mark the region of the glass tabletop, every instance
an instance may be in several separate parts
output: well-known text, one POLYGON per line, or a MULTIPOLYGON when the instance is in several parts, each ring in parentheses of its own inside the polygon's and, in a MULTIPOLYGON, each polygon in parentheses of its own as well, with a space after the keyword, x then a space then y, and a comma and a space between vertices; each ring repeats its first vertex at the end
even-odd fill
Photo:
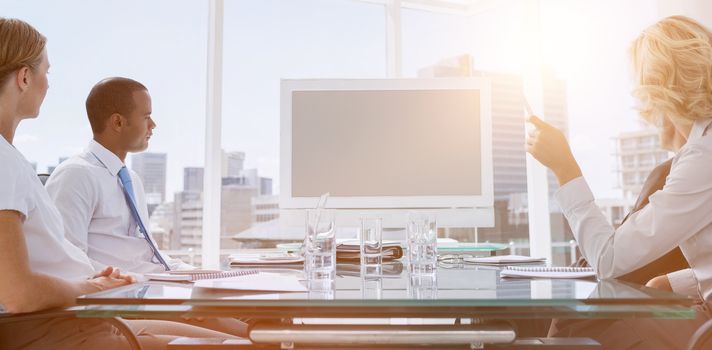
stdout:
MULTIPOLYGON (((85 296, 78 298, 78 305, 85 305, 84 312, 165 312, 194 312, 259 316, 274 315, 301 317, 335 317, 339 315, 381 317, 458 317, 475 313, 481 316, 508 318, 545 317, 646 317, 689 318, 695 316, 689 307, 695 302, 688 297, 613 280, 598 281, 593 279, 510 279, 499 277, 499 268, 473 265, 455 266, 441 265, 433 276, 410 275, 399 261, 385 265, 381 276, 360 276, 359 265, 339 264, 333 288, 312 289, 306 292, 252 292, 195 288, 189 283, 145 282, 85 296), (181 306, 171 310, 170 305, 181 306)), ((303 274, 300 269, 260 269, 273 273, 292 274, 300 279, 303 274)))

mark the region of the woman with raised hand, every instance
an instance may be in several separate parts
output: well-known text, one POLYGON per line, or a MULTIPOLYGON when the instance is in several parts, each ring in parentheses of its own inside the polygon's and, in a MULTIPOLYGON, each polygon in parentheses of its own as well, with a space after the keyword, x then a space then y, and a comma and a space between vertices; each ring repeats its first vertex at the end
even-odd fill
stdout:
MULTIPOLYGON (((24 313, 73 305, 77 296, 134 283, 133 278, 109 267, 96 274, 85 253, 67 240, 64 235, 62 219, 31 165, 12 144, 18 124, 25 119, 36 118, 48 89, 47 74, 50 66, 45 45, 46 38, 30 25, 20 20, 0 18, 0 306, 3 313, 24 313)), ((114 327, 99 319, 79 319, 72 317, 11 322, 0 325, 0 349, 128 349, 129 343, 114 327)), ((166 344, 178 336, 231 338, 231 336, 197 327, 172 322, 147 320, 149 321, 128 321, 144 348, 151 349, 165 348, 166 344)))
POLYGON ((697 294, 703 302, 695 307, 698 317, 693 320, 621 320, 602 325, 600 321, 575 322, 572 327, 560 329, 556 336, 588 336, 598 340, 606 349, 651 348, 684 348, 695 330, 710 317, 710 304, 712 297, 712 231, 712 33, 695 21, 679 15, 663 19, 645 30, 631 45, 631 57, 634 79, 634 95, 639 102, 640 115, 658 128, 662 146, 676 152, 664 187, 649 197, 649 204, 633 214, 617 229, 610 225, 600 211, 563 134, 555 128, 534 116, 528 120, 537 127, 529 134, 526 150, 556 175, 560 185, 556 198, 571 227, 583 255, 594 268, 601 279, 620 277, 653 261, 679 246, 691 268, 662 277, 672 290, 688 294, 697 294))

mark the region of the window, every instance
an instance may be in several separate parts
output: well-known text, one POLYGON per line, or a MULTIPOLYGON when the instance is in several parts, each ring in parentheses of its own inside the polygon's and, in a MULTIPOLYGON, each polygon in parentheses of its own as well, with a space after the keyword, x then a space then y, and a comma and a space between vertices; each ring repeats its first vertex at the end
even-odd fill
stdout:
MULTIPOLYGON (((541 100, 539 114, 567 133, 573 150, 595 195, 610 196, 614 173, 609 152, 597 146, 619 136, 621 130, 641 130, 629 107, 635 104, 629 92, 627 46, 648 25, 661 15, 644 1, 617 3, 512 0, 507 2, 474 2, 468 11, 449 11, 434 5, 427 10, 407 8, 401 9, 402 75, 407 78, 484 75, 493 79, 493 135, 496 212, 494 228, 451 230, 447 234, 464 241, 510 242, 524 254, 529 244, 527 181, 523 123, 522 74, 534 56, 527 51, 534 37, 541 50, 541 100), (609 25, 600 26, 603 17, 609 25)), ((83 149, 91 136, 82 105, 91 84, 107 76, 127 76, 145 83, 152 93, 154 116, 158 125, 148 152, 129 161, 130 166, 142 169, 152 211, 151 226, 163 248, 194 263, 201 250, 202 227, 207 24, 207 3, 186 0, 69 2, 30 0, 5 4, 3 15, 27 20, 48 36, 52 66, 51 87, 38 122, 24 122, 16 135, 16 145, 41 172, 83 149), (83 21, 65 21, 78 15, 83 21), (120 29, 106 23, 122 23, 120 29)), ((222 130, 222 211, 221 237, 224 253, 241 246, 274 245, 277 231, 269 229, 279 214, 279 86, 282 78, 382 78, 387 76, 385 6, 379 1, 331 0, 266 0, 258 1, 225 1, 224 32, 222 130)), ((668 157, 668 153, 652 153, 659 145, 655 135, 644 134, 619 139, 620 154, 645 148, 649 153, 638 162, 630 152, 620 157, 623 168, 641 165, 648 167, 668 157)), ((549 211, 555 245, 571 239, 570 230, 554 204, 549 211)), ((626 197, 645 176, 627 172, 620 174, 626 197)), ((554 257, 554 264, 568 264, 569 254, 564 252, 554 257)), ((550 173, 548 179, 550 200, 558 185, 550 173)), ((285 237, 299 239, 301 232, 287 233, 285 237)))
POLYGON ((53 168, 59 161, 83 151, 92 137, 83 102, 92 86, 101 79, 114 76, 124 76, 140 81, 148 88, 152 98, 153 117, 157 125, 147 152, 127 156, 127 164, 142 176, 148 200, 153 207, 150 228, 156 235, 160 246, 174 256, 190 261, 188 249, 199 250, 201 223, 190 210, 176 219, 193 222, 185 231, 174 225, 175 193, 182 191, 183 167, 203 165, 204 136, 207 11, 205 3, 186 0, 161 0, 148 3, 139 0, 88 2, 73 1, 60 3, 36 0, 3 4, 3 16, 20 18, 33 25, 48 38, 48 51, 51 64, 50 87, 38 121, 22 123, 17 132, 17 146, 27 159, 36 163, 38 172, 53 168))
POLYGON ((384 6, 375 4, 345 0, 327 1, 305 0, 268 0, 270 1, 225 2, 224 57, 224 87, 222 133, 222 147, 226 153, 223 176, 245 180, 223 185, 221 247, 225 254, 238 247, 273 246, 281 240, 297 241, 303 239, 303 231, 296 228, 286 233, 276 226, 279 213, 278 195, 280 190, 279 166, 280 124, 280 80, 284 78, 300 79, 313 78, 385 78, 385 54, 384 6), (281 230, 279 238, 269 236, 281 230), (245 213, 238 218, 235 213, 245 213))

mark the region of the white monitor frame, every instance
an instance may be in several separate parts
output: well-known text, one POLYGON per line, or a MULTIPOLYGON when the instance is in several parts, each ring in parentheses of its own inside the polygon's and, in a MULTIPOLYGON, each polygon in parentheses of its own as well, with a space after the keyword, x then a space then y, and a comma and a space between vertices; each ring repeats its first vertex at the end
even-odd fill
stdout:
POLYGON ((454 210, 475 220, 455 220, 466 227, 473 226, 472 223, 484 223, 476 226, 493 226, 493 175, 492 152, 491 97, 491 85, 489 79, 477 77, 463 78, 401 79, 324 79, 302 80, 281 80, 281 150, 280 161, 281 173, 280 208, 283 214, 291 209, 307 209, 316 207, 319 197, 292 197, 292 93, 298 91, 369 90, 465 90, 475 89, 480 91, 481 186, 481 195, 445 196, 340 197, 336 196, 329 197, 326 207, 354 213, 365 210, 386 213, 404 209, 421 210, 432 210, 438 212, 445 210, 454 210))

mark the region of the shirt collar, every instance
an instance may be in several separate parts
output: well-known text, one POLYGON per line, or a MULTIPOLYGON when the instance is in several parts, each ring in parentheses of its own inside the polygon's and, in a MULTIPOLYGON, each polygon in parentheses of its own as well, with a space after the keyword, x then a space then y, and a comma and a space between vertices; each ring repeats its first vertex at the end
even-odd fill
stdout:
POLYGON ((688 142, 693 141, 703 136, 705 131, 712 123, 712 118, 702 118, 694 121, 692 128, 688 137, 688 142))
POLYGON ((114 176, 116 176, 121 168, 125 166, 123 162, 112 152, 107 149, 95 140, 91 140, 87 148, 88 152, 92 153, 107 170, 114 176))

